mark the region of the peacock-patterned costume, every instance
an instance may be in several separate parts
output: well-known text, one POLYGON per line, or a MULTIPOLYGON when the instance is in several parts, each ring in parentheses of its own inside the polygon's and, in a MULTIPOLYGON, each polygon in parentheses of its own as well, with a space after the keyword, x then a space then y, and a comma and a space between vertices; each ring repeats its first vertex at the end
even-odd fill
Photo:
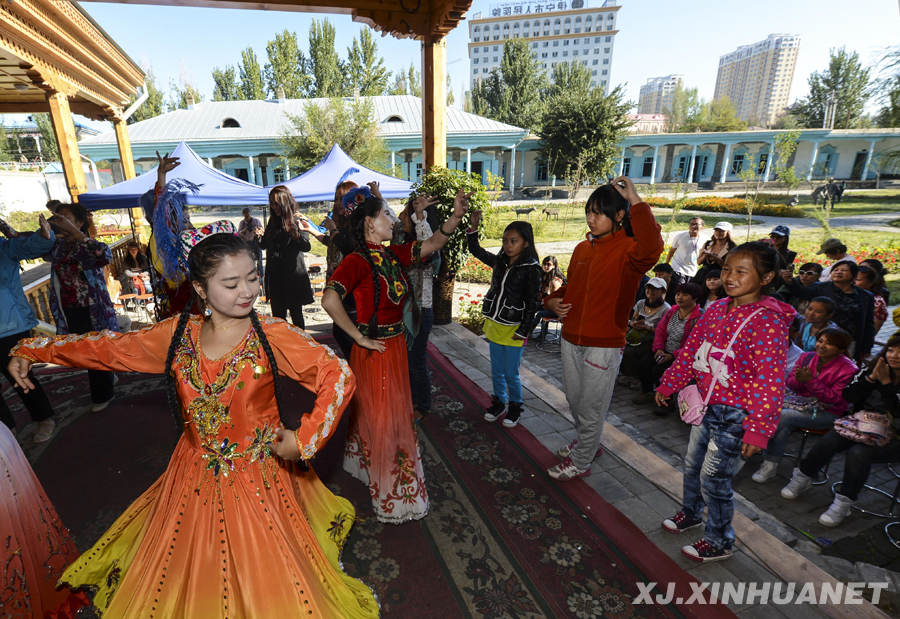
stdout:
MULTIPOLYGON (((66 570, 60 581, 72 587, 91 587, 97 590, 94 602, 107 618, 154 618, 187 617, 194 619, 297 617, 377 618, 380 610, 369 588, 340 570, 339 555, 356 515, 349 502, 330 493, 311 469, 307 472, 274 456, 269 447, 280 424, 270 363, 252 327, 233 350, 219 359, 208 359, 200 344, 201 317, 190 317, 172 364, 186 427, 164 475, 123 513, 97 544, 66 570)), ((260 318, 280 371, 318 395, 314 407, 295 434, 303 459, 312 458, 333 433, 356 385, 347 364, 304 332, 279 319, 260 318)), ((176 329, 175 317, 134 333, 104 333, 25 340, 10 354, 33 360, 94 369, 162 374, 167 351, 176 329)))

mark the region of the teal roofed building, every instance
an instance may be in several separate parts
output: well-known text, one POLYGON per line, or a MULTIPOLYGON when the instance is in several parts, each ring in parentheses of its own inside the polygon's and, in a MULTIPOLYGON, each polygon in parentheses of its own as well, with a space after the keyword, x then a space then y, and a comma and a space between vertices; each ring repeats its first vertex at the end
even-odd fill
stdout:
MULTIPOLYGON (((218 169, 260 186, 281 183, 303 171, 289 169, 281 157, 279 138, 290 125, 289 116, 299 116, 308 103, 324 103, 324 99, 301 100, 282 99, 261 101, 203 102, 129 126, 136 168, 139 174, 156 165, 156 152, 171 152, 182 140, 218 169)), ((713 133, 633 133, 623 140, 613 171, 645 184, 684 182, 708 189, 741 182, 738 175, 750 164, 773 181, 771 156, 776 130, 752 131, 713 133)), ((523 129, 452 108, 446 110, 448 168, 471 171, 486 180, 488 171, 503 178, 507 189, 553 185, 545 163, 540 160, 540 140, 523 129)), ((875 180, 880 153, 900 147, 900 129, 821 130, 801 130, 792 164, 799 175, 808 179, 875 180)), ((372 96, 377 124, 390 152, 391 164, 399 166, 404 179, 414 181, 422 174, 422 100, 416 96, 372 96)), ((116 180, 122 180, 114 131, 81 140, 79 150, 94 161, 110 160, 116 180)))

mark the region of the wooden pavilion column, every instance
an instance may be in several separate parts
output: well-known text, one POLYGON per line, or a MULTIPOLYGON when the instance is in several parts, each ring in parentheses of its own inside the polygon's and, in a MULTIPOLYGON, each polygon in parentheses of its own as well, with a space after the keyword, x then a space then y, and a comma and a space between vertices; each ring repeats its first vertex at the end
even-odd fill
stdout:
MULTIPOLYGON (((136 175, 127 123, 124 119, 115 118, 113 121, 123 173, 125 180, 134 179, 136 175)), ((130 209, 136 231, 138 235, 138 241, 141 243, 147 243, 144 232, 144 222, 142 210, 138 205, 134 208, 130 209)))
POLYGON ((446 167, 446 40, 442 37, 436 40, 426 40, 422 42, 422 101, 423 173, 435 165, 446 167))
POLYGON ((52 124, 59 149, 60 157, 67 186, 73 202, 77 202, 77 196, 87 191, 86 182, 78 148, 74 122, 72 116, 67 96, 61 92, 47 93, 47 100, 49 105, 52 124))

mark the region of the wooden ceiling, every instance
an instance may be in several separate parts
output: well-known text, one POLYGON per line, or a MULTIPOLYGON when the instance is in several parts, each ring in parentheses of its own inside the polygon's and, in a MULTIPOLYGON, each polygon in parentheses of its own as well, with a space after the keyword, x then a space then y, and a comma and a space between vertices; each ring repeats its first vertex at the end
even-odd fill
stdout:
POLYGON ((61 92, 69 98, 71 111, 95 119, 109 119, 118 115, 143 83, 144 73, 76 3, 57 0, 15 0, 15 2, 0 2, 0 113, 31 113, 48 111, 46 95, 61 92))
POLYGON ((259 1, 229 0, 88 0, 126 4, 174 5, 213 8, 223 8, 341 14, 350 15, 355 22, 366 24, 384 35, 389 34, 397 38, 412 38, 437 42, 458 26, 471 6, 473 0, 273 0, 259 1))

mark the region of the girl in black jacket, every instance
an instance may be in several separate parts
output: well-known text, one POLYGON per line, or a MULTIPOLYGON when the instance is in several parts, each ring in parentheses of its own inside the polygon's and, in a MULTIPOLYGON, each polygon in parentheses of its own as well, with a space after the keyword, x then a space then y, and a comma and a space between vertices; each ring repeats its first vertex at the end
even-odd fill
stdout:
POLYGON ((808 488, 817 472, 838 453, 847 452, 840 490, 836 492, 833 504, 820 518, 820 523, 829 526, 837 526, 849 513, 868 477, 872 464, 900 462, 900 441, 897 437, 900 429, 900 334, 894 334, 873 363, 859 371, 854 378, 843 390, 843 398, 852 405, 854 412, 867 411, 889 414, 893 420, 894 436, 886 446, 867 445, 842 437, 833 429, 820 440, 816 444, 795 470, 790 484, 782 490, 782 497, 792 499, 808 488))
POLYGON ((308 233, 299 229, 297 218, 297 205, 290 191, 284 185, 273 188, 269 195, 270 217, 264 233, 260 241, 260 246, 266 250, 266 274, 265 283, 272 310, 272 315, 286 320, 289 309, 293 324, 301 328, 305 328, 303 306, 313 302, 312 290, 303 253, 311 250, 308 233))
POLYGON ((534 243, 533 229, 529 223, 518 221, 510 223, 504 231, 502 251, 495 255, 485 250, 478 243, 478 228, 482 213, 476 210, 472 215, 472 226, 467 232, 468 250, 478 259, 493 269, 491 286, 483 301, 482 312, 485 319, 483 329, 490 344, 493 386, 492 403, 484 415, 485 420, 493 422, 503 415, 508 402, 509 408, 503 423, 504 427, 511 428, 516 426, 522 411, 522 392, 519 371, 525 340, 540 302, 541 269, 534 243))

